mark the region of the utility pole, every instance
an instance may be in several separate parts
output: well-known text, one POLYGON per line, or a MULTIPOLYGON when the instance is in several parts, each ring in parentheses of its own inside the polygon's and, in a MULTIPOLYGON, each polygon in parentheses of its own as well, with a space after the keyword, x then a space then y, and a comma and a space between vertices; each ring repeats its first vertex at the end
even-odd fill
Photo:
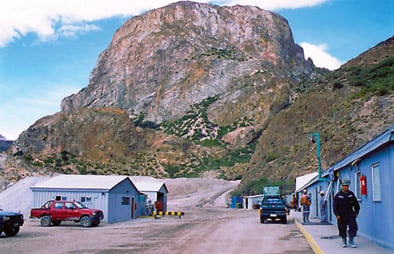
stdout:
POLYGON ((322 179, 321 174, 321 165, 320 148, 320 134, 316 132, 317 133, 312 133, 309 138, 312 143, 316 143, 316 151, 318 162, 318 172, 319 180, 321 180, 322 179))

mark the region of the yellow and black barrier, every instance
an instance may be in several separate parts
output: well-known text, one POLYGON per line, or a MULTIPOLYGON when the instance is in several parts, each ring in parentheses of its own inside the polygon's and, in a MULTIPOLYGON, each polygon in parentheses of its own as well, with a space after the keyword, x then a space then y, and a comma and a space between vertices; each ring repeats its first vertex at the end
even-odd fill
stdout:
POLYGON ((165 211, 167 212, 159 211, 154 211, 152 214, 156 220, 158 217, 165 216, 178 216, 180 220, 182 218, 180 217, 184 215, 184 212, 178 211, 165 211))

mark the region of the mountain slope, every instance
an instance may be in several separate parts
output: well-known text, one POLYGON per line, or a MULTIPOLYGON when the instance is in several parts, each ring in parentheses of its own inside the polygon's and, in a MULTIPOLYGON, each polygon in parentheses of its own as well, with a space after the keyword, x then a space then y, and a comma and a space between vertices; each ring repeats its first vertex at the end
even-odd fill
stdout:
POLYGON ((276 183, 286 190, 293 188, 295 177, 316 170, 315 147, 307 140, 311 132, 319 132, 322 137, 323 168, 334 162, 393 123, 393 42, 392 38, 354 59, 335 72, 315 68, 312 62, 304 59, 302 48, 295 44, 287 21, 278 15, 255 7, 221 7, 190 2, 179 2, 130 19, 116 32, 110 45, 100 56, 92 73, 87 88, 62 100, 62 112, 40 119, 20 135, 13 150, 15 157, 10 158, 7 167, 47 174, 54 171, 65 173, 150 175, 158 177, 206 176, 230 179, 242 179, 239 191, 243 193, 260 192, 263 184, 276 183))
POLYGON ((262 134, 247 170, 242 179, 241 192, 250 191, 258 191, 267 180, 275 181, 286 189, 290 189, 296 176, 317 171, 317 164, 316 145, 310 142, 309 137, 312 133, 318 132, 321 137, 321 161, 323 170, 361 146, 390 126, 394 126, 394 37, 391 37, 343 65, 340 69, 332 72, 323 79, 315 81, 317 85, 303 94, 290 106, 285 110, 281 111, 269 124, 262 134))

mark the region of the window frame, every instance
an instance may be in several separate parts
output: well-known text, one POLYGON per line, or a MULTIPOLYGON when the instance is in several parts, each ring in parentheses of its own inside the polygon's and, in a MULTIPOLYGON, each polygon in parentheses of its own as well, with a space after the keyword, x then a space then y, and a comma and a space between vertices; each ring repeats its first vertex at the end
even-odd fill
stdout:
POLYGON ((64 205, 64 203, 62 202, 55 202, 54 207, 53 205, 54 209, 60 210, 63 209, 64 205))
POLYGON ((371 169, 372 193, 373 201, 376 202, 380 202, 381 200, 382 193, 381 192, 381 175, 380 164, 378 163, 376 163, 371 165, 371 169))
POLYGON ((361 175, 362 175, 360 170, 359 170, 355 172, 355 194, 358 201, 362 201, 361 188, 360 179, 361 175))
POLYGON ((130 199, 131 201, 130 197, 124 196, 122 198, 121 205, 130 205, 130 199))

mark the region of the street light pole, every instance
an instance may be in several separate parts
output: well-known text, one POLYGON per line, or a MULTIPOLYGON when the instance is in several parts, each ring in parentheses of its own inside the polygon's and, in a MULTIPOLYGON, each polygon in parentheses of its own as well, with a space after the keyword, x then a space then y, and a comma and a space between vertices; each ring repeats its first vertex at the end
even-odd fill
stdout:
POLYGON ((318 172, 319 180, 321 180, 322 179, 321 174, 321 165, 320 148, 320 134, 316 132, 317 133, 312 133, 310 136, 310 140, 312 143, 316 143, 316 151, 318 162, 318 172))

